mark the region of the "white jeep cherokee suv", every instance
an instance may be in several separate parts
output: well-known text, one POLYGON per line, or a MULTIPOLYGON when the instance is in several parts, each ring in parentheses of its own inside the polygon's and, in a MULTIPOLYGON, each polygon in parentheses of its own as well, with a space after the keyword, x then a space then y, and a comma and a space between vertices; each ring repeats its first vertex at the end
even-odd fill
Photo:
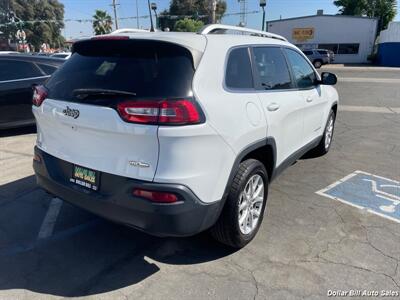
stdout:
POLYGON ((268 184, 284 169, 310 150, 319 155, 327 153, 331 144, 339 96, 331 85, 336 84, 336 76, 329 73, 319 75, 301 51, 281 37, 269 33, 221 25, 210 25, 198 33, 153 32, 104 35, 76 42, 71 57, 51 78, 45 85, 36 87, 33 100, 33 110, 37 123, 37 140, 33 164, 38 184, 50 193, 73 204, 103 217, 144 231, 157 236, 189 236, 208 229, 217 240, 234 247, 244 247, 256 234, 262 221, 267 199, 268 184))

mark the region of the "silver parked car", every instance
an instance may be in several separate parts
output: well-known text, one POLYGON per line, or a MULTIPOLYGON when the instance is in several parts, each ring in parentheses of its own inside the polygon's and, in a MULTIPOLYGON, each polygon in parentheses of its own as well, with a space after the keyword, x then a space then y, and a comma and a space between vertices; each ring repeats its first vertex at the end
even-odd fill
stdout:
POLYGON ((334 56, 334 52, 329 50, 323 49, 312 49, 308 50, 303 50, 303 52, 313 64, 315 68, 320 68, 322 65, 329 64, 333 62, 335 58, 334 56))

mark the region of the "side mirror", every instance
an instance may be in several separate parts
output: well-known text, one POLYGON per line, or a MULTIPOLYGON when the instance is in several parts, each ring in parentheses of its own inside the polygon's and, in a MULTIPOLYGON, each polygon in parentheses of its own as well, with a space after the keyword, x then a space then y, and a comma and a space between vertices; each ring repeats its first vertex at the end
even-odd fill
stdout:
POLYGON ((319 83, 323 85, 335 85, 337 82, 337 76, 335 74, 327 72, 323 72, 321 75, 321 79, 319 83))

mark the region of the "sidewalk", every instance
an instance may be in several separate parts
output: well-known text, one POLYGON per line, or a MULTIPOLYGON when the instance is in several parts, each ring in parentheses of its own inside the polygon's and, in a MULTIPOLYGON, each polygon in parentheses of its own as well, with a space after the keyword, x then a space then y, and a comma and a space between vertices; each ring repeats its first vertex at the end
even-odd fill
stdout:
POLYGON ((369 64, 328 64, 330 65, 325 65, 320 68, 323 69, 331 69, 350 70, 362 70, 381 71, 399 71, 400 73, 400 68, 398 67, 388 67, 380 66, 369 64))

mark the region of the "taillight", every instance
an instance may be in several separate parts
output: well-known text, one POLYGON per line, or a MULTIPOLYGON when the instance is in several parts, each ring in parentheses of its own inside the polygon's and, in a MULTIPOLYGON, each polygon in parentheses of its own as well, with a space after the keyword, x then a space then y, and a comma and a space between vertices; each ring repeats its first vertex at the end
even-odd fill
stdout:
POLYGON ((91 40, 129 40, 129 36, 112 35, 99 35, 101 36, 96 36, 91 38, 91 40))
POLYGON ((174 203, 178 201, 178 198, 176 194, 167 192, 152 191, 148 190, 138 189, 134 189, 133 191, 133 195, 139 197, 158 203, 174 203))
POLYGON ((32 102, 35 106, 39 107, 47 97, 48 93, 47 89, 43 86, 42 85, 38 85, 33 87, 33 97, 32 102))
POLYGON ((148 101, 129 101, 120 103, 117 108, 121 116, 125 121, 135 123, 137 123, 167 125, 179 125, 196 124, 201 122, 201 115, 199 109, 192 101, 185 99, 179 100, 148 101))

